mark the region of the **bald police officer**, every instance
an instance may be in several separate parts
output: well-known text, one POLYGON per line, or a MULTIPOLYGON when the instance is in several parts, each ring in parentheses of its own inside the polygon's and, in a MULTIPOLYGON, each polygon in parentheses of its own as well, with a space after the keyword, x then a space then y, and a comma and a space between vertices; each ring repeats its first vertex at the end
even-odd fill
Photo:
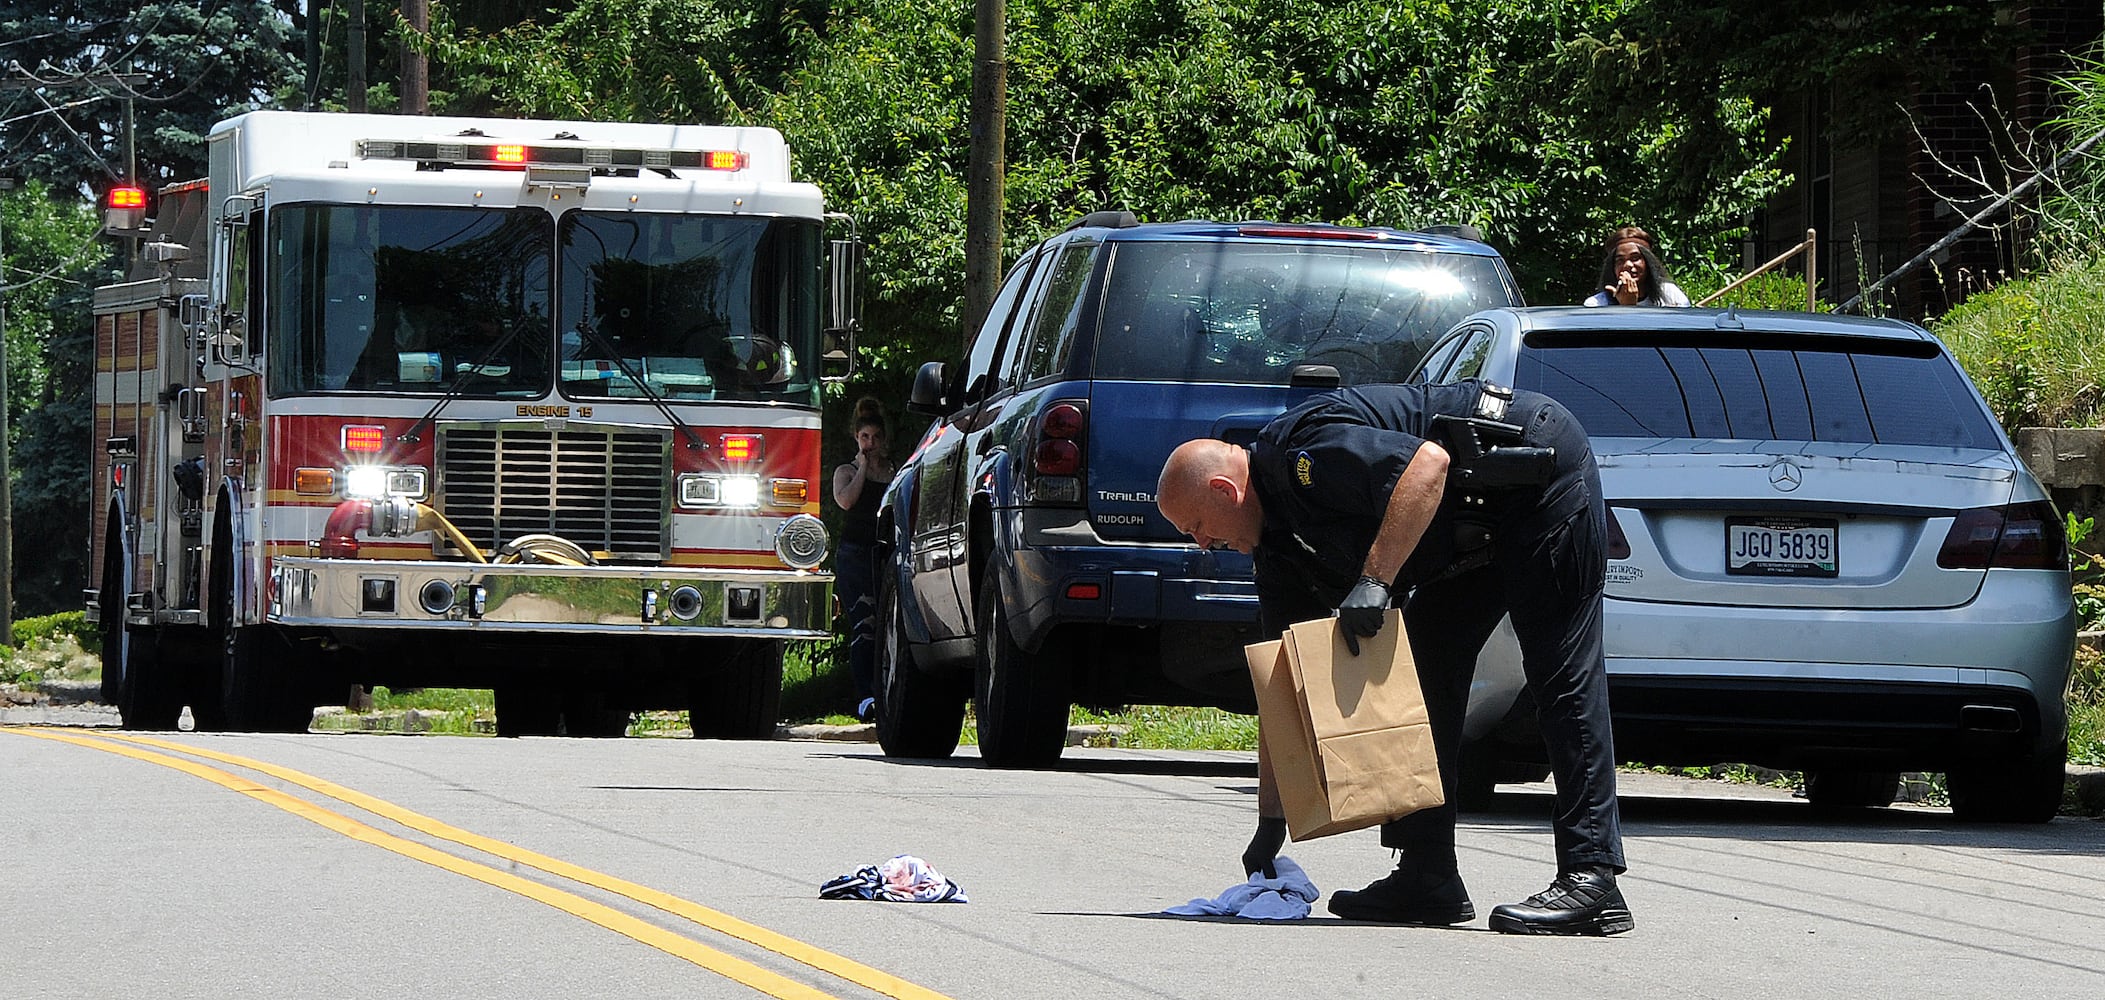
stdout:
MULTIPOLYGON (((1202 546, 1224 545, 1253 555, 1263 633, 1276 636, 1292 623, 1336 614, 1355 655, 1358 638, 1379 633, 1387 607, 1402 606, 1449 802, 1381 826, 1381 843, 1402 853, 1396 872, 1361 889, 1332 894, 1330 912, 1351 919, 1432 925, 1470 922, 1476 914, 1456 864, 1454 792, 1467 697, 1477 655, 1502 616, 1511 614, 1556 782, 1553 823, 1559 871, 1549 888, 1523 902, 1495 907, 1489 922, 1499 932, 1604 935, 1628 931, 1634 922, 1614 879, 1624 870, 1602 643, 1606 511, 1587 437, 1569 412, 1546 396, 1467 380, 1447 385, 1369 385, 1317 394, 1269 423, 1249 448, 1204 438, 1179 445, 1165 465, 1157 490, 1161 513, 1202 546)), ((1285 839, 1284 811, 1262 750, 1258 831, 1243 859, 1246 873, 1269 869, 1285 839)))

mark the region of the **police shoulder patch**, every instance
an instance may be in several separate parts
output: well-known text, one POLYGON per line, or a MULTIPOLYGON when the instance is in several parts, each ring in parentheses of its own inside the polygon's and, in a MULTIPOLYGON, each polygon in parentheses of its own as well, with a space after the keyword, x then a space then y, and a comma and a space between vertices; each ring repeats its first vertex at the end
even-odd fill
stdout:
POLYGON ((1296 479, 1299 485, 1303 487, 1309 487, 1313 486, 1312 479, 1313 460, 1308 451, 1305 450, 1298 452, 1294 466, 1296 479))

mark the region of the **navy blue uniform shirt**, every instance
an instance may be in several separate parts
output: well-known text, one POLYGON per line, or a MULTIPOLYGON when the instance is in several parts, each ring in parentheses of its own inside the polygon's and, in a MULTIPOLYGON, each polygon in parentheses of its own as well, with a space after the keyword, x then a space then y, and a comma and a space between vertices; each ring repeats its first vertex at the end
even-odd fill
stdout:
MULTIPOLYGON (((1431 432, 1435 415, 1472 416, 1483 391, 1480 380, 1435 385, 1367 385, 1315 394, 1267 424, 1251 447, 1251 484, 1263 504, 1264 524, 1253 558, 1266 631, 1332 608, 1356 585, 1400 475, 1431 432)), ((1447 492, 1426 532, 1391 586, 1412 587, 1442 573, 1455 559, 1454 492, 1447 492)), ((1493 496, 1491 514, 1498 511, 1500 498, 1493 496)))

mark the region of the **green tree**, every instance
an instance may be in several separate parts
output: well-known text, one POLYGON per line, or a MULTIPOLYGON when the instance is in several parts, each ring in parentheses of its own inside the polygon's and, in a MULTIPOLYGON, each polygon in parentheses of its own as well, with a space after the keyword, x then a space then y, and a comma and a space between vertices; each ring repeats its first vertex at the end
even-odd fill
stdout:
POLYGON ((19 66, 1 75, 11 88, 0 95, 0 171, 43 178, 59 189, 99 189, 126 172, 125 117, 127 102, 132 106, 140 178, 148 187, 204 175, 204 135, 215 121, 273 102, 275 95, 296 89, 302 11, 300 0, 228 0, 209 4, 99 0, 0 2, 0 67, 19 66), (129 84, 111 76, 137 74, 144 79, 129 84))
POLYGON ((17 617, 78 608, 78 591, 87 577, 84 562, 88 525, 90 408, 94 365, 94 330, 90 307, 93 288, 116 277, 110 249, 101 239, 95 213, 75 197, 53 198, 52 186, 34 180, 0 197, 5 256, 0 262, 5 298, 5 348, 7 360, 14 536, 14 592, 17 617))

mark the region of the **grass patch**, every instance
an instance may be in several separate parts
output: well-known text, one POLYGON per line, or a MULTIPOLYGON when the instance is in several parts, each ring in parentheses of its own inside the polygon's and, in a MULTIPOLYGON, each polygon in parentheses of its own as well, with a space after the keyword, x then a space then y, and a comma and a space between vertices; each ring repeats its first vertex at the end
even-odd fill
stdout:
POLYGON ((845 719, 841 724, 854 724, 849 716, 855 706, 854 688, 847 662, 847 646, 842 638, 835 636, 819 641, 793 641, 786 644, 784 656, 783 686, 779 714, 793 724, 827 721, 833 718, 845 719))
POLYGON ((2068 696, 2069 724, 2069 759, 2071 763, 2094 766, 2105 766, 2105 653, 2079 643, 2068 696))
POLYGON ((1108 725, 1125 727, 1126 731, 1116 742, 1119 747, 1149 749, 1222 750, 1256 750, 1258 741, 1257 717, 1206 707, 1137 706, 1114 712, 1098 712, 1076 706, 1070 713, 1070 725, 1108 725))

